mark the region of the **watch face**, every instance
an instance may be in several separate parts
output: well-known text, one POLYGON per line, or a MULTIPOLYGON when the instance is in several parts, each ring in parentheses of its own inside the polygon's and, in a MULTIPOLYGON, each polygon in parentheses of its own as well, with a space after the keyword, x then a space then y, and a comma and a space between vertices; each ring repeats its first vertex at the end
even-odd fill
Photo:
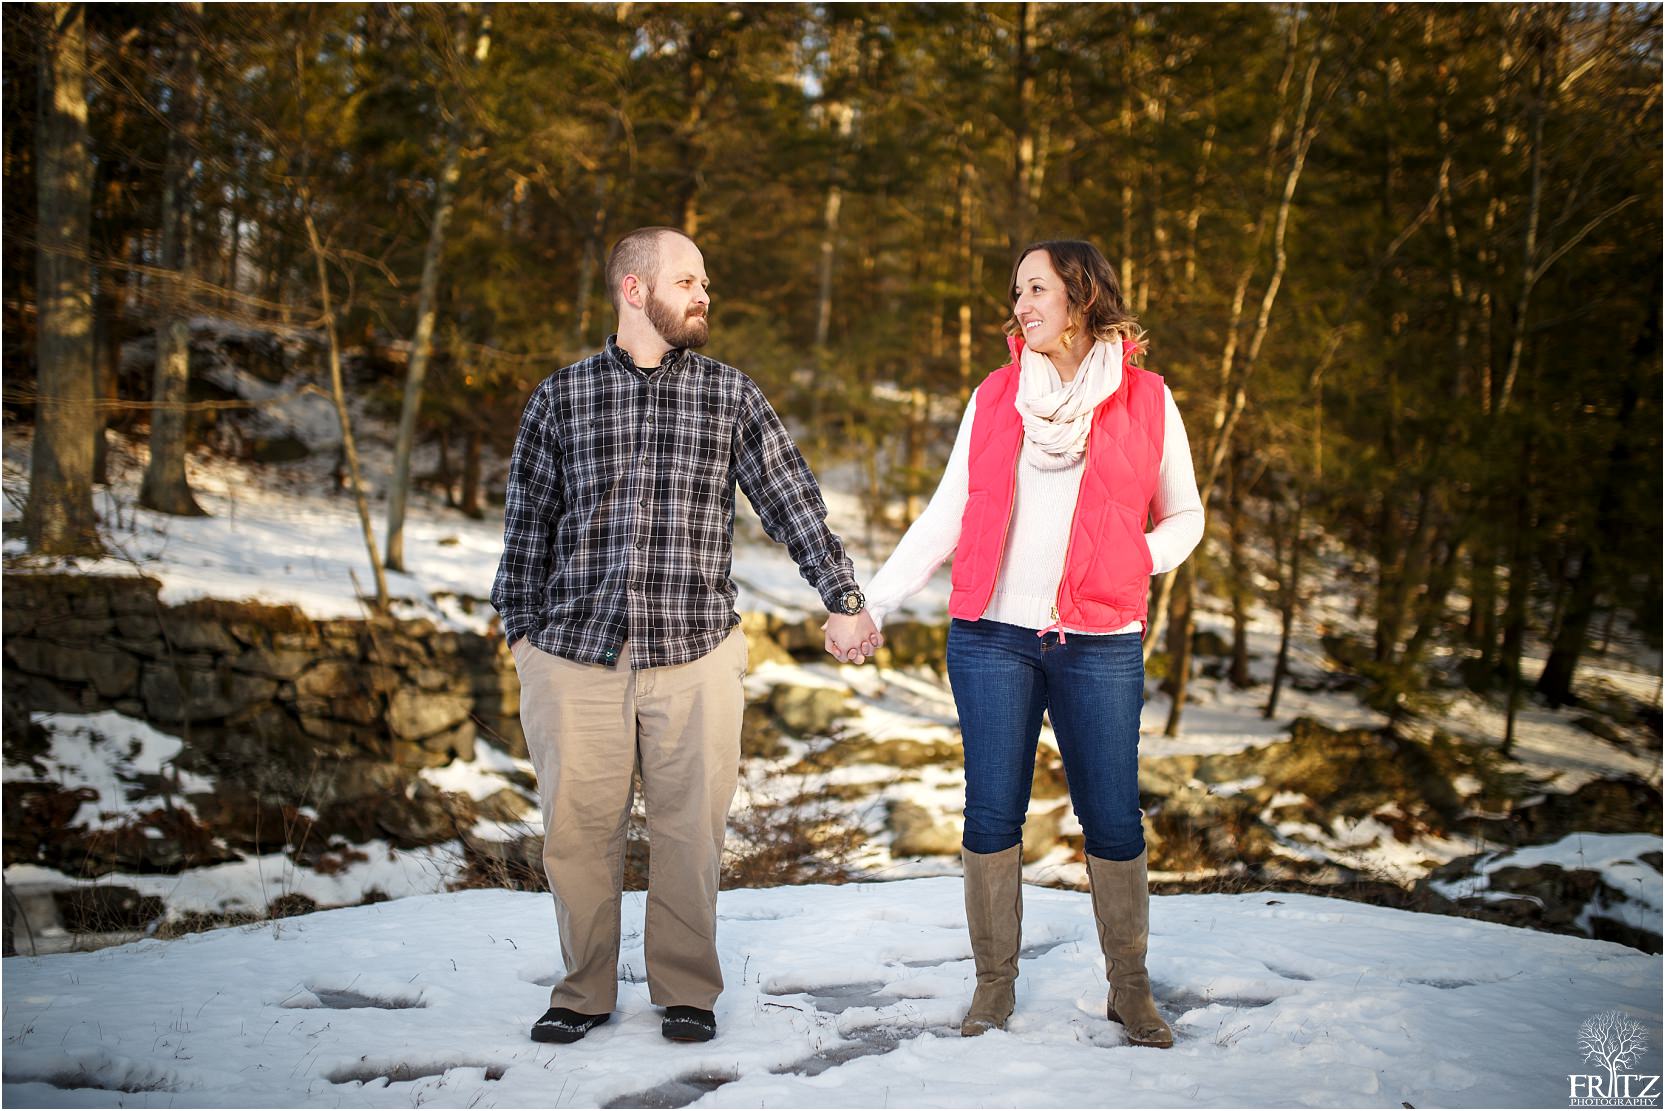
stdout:
POLYGON ((864 604, 864 599, 860 592, 849 592, 842 598, 842 607, 845 614, 853 616, 860 612, 864 604))

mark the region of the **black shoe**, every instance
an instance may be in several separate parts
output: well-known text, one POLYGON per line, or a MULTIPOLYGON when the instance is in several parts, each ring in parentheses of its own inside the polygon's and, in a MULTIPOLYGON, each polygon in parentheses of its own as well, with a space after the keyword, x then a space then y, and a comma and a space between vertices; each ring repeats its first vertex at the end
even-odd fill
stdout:
POLYGON ((611 1014, 590 1015, 582 1014, 567 1008, 555 1007, 550 1009, 532 1026, 530 1034, 532 1040, 540 1042, 571 1043, 581 1039, 592 1029, 607 1022, 611 1014))
POLYGON ((715 1017, 712 1011, 689 1006, 673 1006, 667 1008, 662 1024, 662 1033, 665 1038, 680 1042, 704 1042, 713 1039, 717 1035, 715 1017))

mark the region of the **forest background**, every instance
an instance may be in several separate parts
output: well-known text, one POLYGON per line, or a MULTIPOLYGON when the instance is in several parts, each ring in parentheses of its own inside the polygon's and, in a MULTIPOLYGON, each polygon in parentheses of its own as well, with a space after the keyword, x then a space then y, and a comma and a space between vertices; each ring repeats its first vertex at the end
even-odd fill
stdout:
POLYGON ((145 504, 193 514, 184 454, 214 435, 215 402, 191 392, 186 321, 200 315, 325 332, 338 398, 352 388, 404 424, 388 518, 365 521, 374 560, 398 568, 410 444, 438 444, 445 488, 463 512, 480 513, 528 392, 543 376, 596 348, 613 324, 601 270, 611 239, 639 224, 678 224, 699 240, 713 278, 713 354, 752 374, 797 429, 816 468, 859 477, 872 531, 905 526, 934 486, 964 397, 1002 358, 1010 264, 1024 243, 1049 236, 1093 239, 1112 261, 1186 419, 1216 543, 1153 589, 1175 676, 1189 674, 1189 616, 1199 588, 1230 600, 1241 667, 1252 549, 1273 552, 1286 629, 1317 535, 1347 544, 1374 636, 1346 650, 1389 713, 1415 697, 1430 657, 1456 654, 1468 684, 1524 697, 1520 660, 1529 638, 1548 650, 1537 691, 1553 705, 1568 699, 1578 660, 1622 619, 1657 647, 1661 606, 1661 10, 1657 5, 621 4, 584 5, 16 4, 4 7, 4 357, 6 420, 36 422, 27 532, 37 552, 75 553, 98 547, 91 497, 107 425, 151 440, 145 504), (123 367, 121 345, 153 332, 156 367, 123 367))

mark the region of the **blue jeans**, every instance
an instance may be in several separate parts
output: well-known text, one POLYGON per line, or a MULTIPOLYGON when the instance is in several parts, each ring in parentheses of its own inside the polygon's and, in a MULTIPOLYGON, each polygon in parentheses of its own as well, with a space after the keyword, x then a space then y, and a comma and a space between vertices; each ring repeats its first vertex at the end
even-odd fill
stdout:
POLYGON ((1145 675, 1139 635, 1069 635, 1062 644, 1056 631, 1039 638, 1034 631, 1003 623, 953 619, 948 636, 946 664, 961 723, 966 771, 964 847, 975 853, 1000 852, 1020 843, 1031 791, 1035 758, 1043 712, 1048 713, 1063 759, 1072 803, 1085 834, 1087 854, 1118 861, 1135 859, 1146 848, 1139 805, 1137 760, 1145 675))

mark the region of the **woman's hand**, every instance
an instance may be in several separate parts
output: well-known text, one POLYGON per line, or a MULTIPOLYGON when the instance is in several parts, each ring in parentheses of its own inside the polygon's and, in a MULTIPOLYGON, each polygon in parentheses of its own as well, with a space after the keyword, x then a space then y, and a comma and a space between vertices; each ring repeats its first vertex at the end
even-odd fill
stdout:
POLYGON ((884 644, 884 638, 868 612, 864 609, 855 615, 833 614, 822 627, 825 634, 825 647, 827 652, 842 662, 860 664, 870 657, 884 644))

